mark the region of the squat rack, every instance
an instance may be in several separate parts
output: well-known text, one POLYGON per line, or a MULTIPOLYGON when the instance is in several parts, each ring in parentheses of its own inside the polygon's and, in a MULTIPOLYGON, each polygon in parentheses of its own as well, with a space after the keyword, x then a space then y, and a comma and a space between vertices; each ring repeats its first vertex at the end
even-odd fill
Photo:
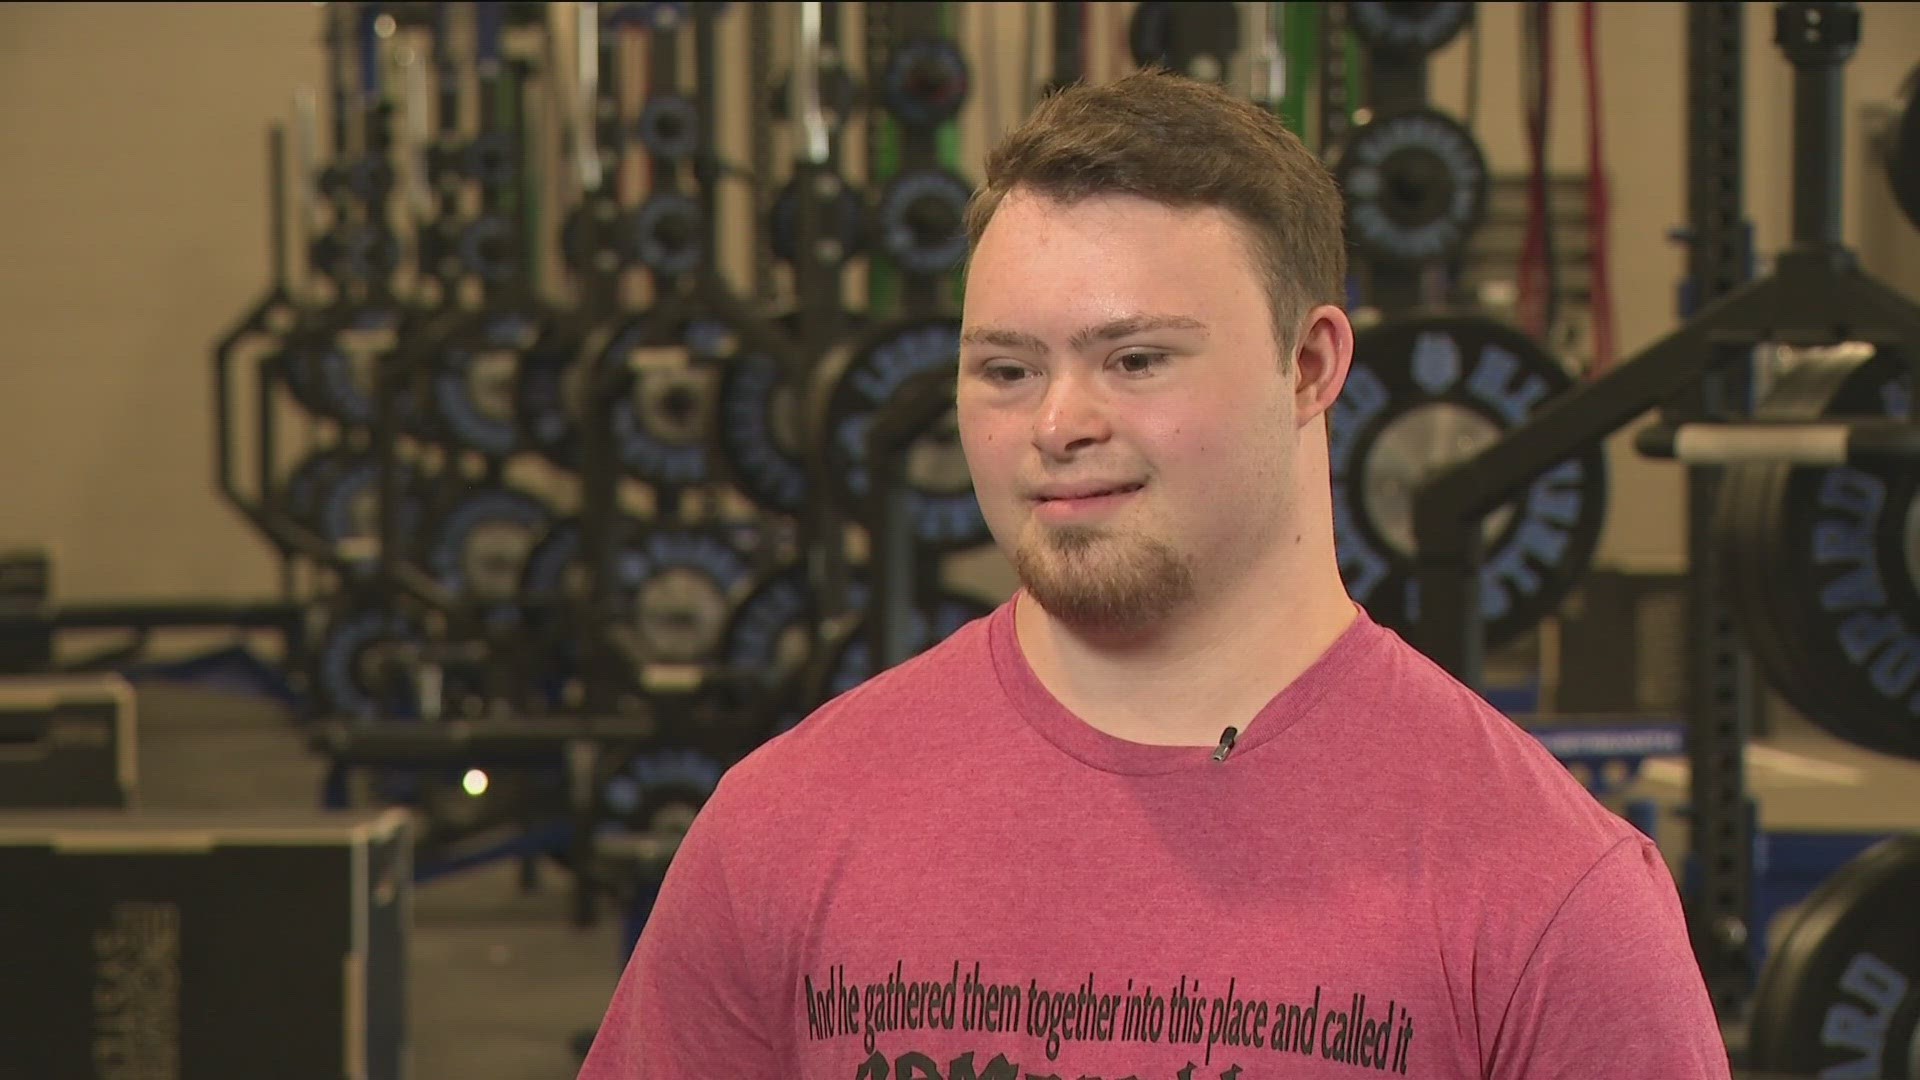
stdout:
MULTIPOLYGON (((1416 495, 1413 514, 1421 608, 1410 642, 1469 686, 1479 685, 1486 644, 1476 600, 1481 520, 1554 465, 1597 444, 1652 408, 1661 421, 1636 441, 1642 453, 1687 465, 1689 688, 1687 707, 1692 852, 1700 874, 1686 904, 1692 944, 1716 1008, 1725 1016, 1748 999, 1754 982, 1750 947, 1753 880, 1753 811, 1746 791, 1745 748, 1757 708, 1749 658, 1726 598, 1728 571, 1710 539, 1720 466, 1751 457, 1756 440, 1777 461, 1832 465, 1786 437, 1750 423, 1754 349, 1769 342, 1809 348, 1854 340, 1886 345, 1920 340, 1920 306, 1862 271, 1842 240, 1843 71, 1860 38, 1858 3, 1784 2, 1775 5, 1775 43, 1794 68, 1791 239, 1769 273, 1751 280, 1751 243, 1741 203, 1743 4, 1688 4, 1688 203, 1691 246, 1689 272, 1698 306, 1684 325, 1602 376, 1556 399, 1495 444, 1427 481, 1416 495), (1680 434, 1720 436, 1702 449, 1680 434)), ((1840 440, 1847 464, 1915 459, 1913 438, 1873 438, 1891 427, 1881 422, 1821 425, 1840 440)), ((1920 349, 1907 355, 1920 368, 1920 349)))

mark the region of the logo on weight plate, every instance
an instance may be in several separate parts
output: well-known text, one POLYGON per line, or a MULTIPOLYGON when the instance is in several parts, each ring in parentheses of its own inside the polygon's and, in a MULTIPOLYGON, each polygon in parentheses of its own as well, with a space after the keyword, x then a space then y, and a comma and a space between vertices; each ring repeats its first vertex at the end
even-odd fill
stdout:
MULTIPOLYGON (((1367 467, 1359 455, 1363 442, 1421 406, 1444 404, 1492 419, 1504 430, 1519 426, 1554 390, 1545 377, 1514 352, 1496 342, 1485 342, 1470 358, 1459 337, 1445 331, 1427 331, 1416 336, 1403 388, 1397 393, 1384 370, 1357 356, 1333 413, 1330 454, 1333 476, 1333 499, 1339 566, 1352 596, 1363 605, 1384 603, 1410 618, 1418 618, 1419 600, 1411 560, 1377 541, 1377 529, 1362 528, 1355 500, 1362 495, 1367 467), (1383 596, 1379 590, 1392 584, 1402 591, 1398 597, 1383 596)), ((1483 561, 1479 578, 1480 610, 1485 620, 1499 620, 1541 595, 1548 582, 1544 570, 1565 564, 1575 547, 1575 533, 1587 512, 1586 469, 1579 460, 1569 460, 1539 476, 1517 502, 1517 517, 1483 561)))
MULTIPOLYGON (((895 335, 859 357, 834 390, 833 446, 838 452, 845 489, 856 500, 865 500, 870 489, 870 475, 867 466, 867 437, 877 412, 908 380, 929 370, 956 370, 959 343, 957 324, 945 321, 895 335)), ((908 505, 917 535, 923 542, 942 545, 962 545, 984 541, 988 533, 972 489, 950 493, 913 492, 908 505)))

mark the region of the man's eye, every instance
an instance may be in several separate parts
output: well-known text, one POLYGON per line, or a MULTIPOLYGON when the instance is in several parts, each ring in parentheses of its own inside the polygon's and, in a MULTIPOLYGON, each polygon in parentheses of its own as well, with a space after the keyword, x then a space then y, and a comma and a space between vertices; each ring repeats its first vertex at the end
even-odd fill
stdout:
POLYGON ((1002 364, 987 366, 984 370, 984 374, 988 381, 1006 383, 1017 381, 1024 376, 1026 370, 1016 365, 1002 364))
POLYGON ((1168 354, 1152 352, 1136 351, 1123 354, 1116 359, 1116 364, 1125 371, 1132 374, 1142 374, 1165 362, 1168 354))

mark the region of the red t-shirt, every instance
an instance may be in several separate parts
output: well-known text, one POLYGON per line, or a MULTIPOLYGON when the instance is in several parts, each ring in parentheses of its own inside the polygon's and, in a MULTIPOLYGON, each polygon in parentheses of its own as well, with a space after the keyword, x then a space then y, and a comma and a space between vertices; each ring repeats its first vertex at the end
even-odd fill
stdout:
POLYGON ((1117 740, 1076 719, 1045 690, 1019 651, 1011 601, 922 655, 836 699, 731 769, 684 839, 580 1076, 585 1080, 924 1080, 1349 1078, 1728 1078, 1729 1066, 1668 869, 1651 841, 1599 804, 1530 736, 1364 613, 1314 665, 1248 722, 1224 762, 1207 747, 1159 747, 1117 740))

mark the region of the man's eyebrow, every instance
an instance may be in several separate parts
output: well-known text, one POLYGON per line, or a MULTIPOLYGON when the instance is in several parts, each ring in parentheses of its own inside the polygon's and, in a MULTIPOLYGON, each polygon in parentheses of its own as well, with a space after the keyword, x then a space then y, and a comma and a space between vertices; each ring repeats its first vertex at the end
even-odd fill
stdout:
MULTIPOLYGON (((1114 340, 1140 333, 1168 329, 1207 331, 1206 324, 1192 317, 1175 315, 1135 315, 1112 320, 1082 329, 1071 336, 1070 345, 1077 352, 1096 342, 1114 340)), ((1021 331, 1005 328, 975 326, 965 329, 961 338, 962 344, 978 344, 1025 352, 1044 357, 1051 352, 1050 347, 1037 336, 1021 331)))

